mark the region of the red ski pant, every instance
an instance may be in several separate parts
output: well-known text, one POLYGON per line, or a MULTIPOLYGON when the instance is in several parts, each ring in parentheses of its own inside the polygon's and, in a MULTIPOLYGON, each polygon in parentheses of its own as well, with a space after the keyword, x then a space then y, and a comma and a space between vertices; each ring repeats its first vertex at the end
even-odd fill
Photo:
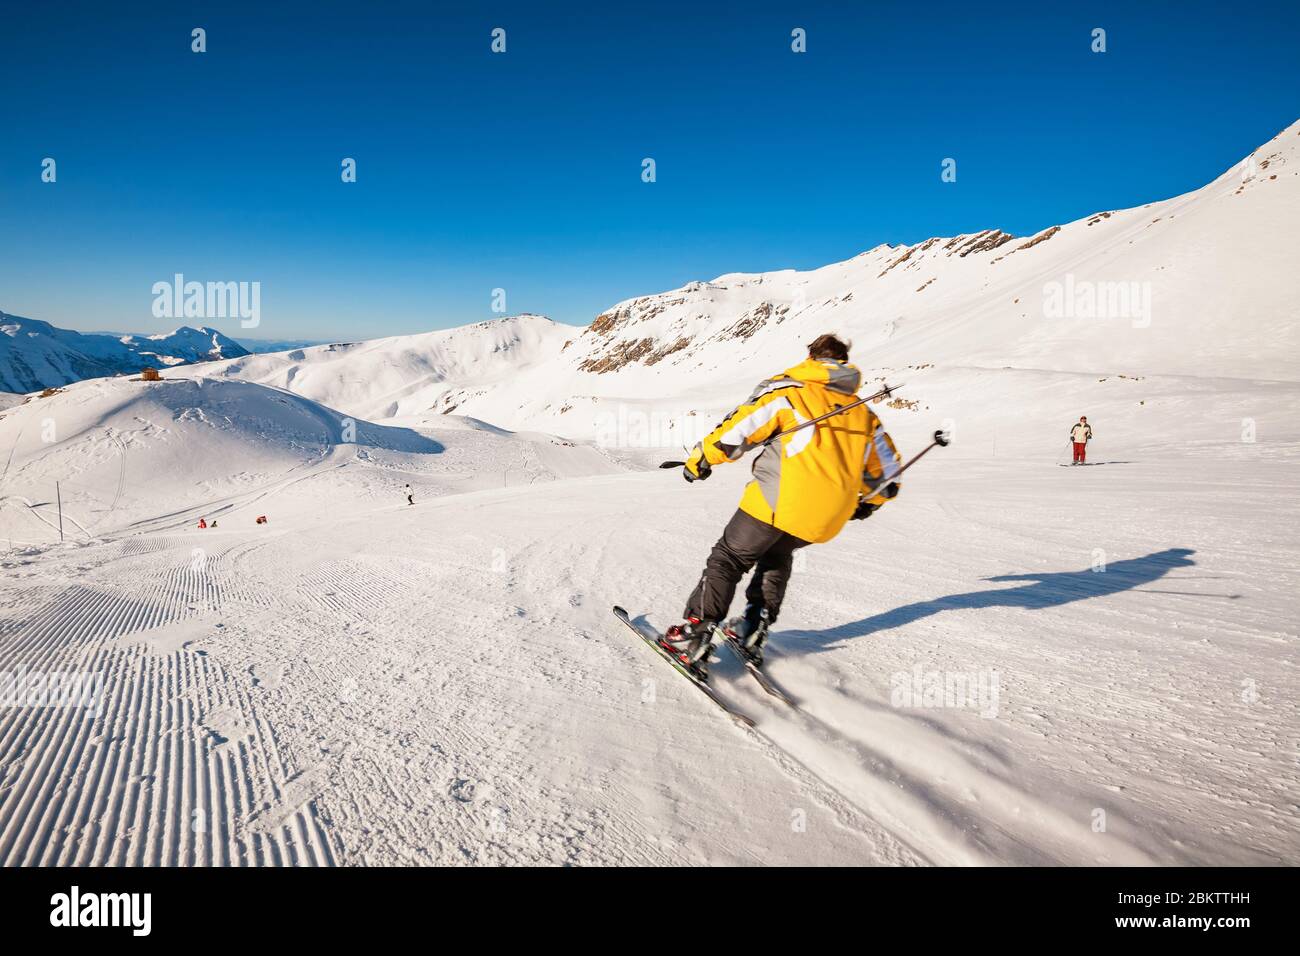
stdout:
POLYGON ((1084 463, 1086 458, 1086 442, 1073 442, 1073 461, 1077 463, 1084 463))

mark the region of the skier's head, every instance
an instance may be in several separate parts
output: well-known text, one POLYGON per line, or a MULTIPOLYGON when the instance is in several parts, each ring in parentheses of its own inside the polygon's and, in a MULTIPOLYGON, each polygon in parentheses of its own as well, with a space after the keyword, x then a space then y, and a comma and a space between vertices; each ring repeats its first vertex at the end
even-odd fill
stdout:
POLYGON ((1087 419, 1086 415, 1080 417, 1080 423, 1086 424, 1087 423, 1087 419))
POLYGON ((808 345, 809 358, 816 360, 831 360, 841 362, 847 362, 849 357, 849 345, 834 334, 827 333, 819 336, 808 345))

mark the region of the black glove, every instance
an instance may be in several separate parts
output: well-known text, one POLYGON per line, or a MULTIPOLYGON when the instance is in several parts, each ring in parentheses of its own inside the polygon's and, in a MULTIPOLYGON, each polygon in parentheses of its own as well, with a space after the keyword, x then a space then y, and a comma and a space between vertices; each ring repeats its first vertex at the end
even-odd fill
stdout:
MULTIPOLYGON (((850 520, 860 520, 869 516, 875 510, 881 506, 869 504, 865 499, 860 498, 857 507, 850 520)), ((892 481, 874 494, 881 495, 887 499, 894 499, 898 494, 901 488, 896 481, 892 481)))
POLYGON ((711 474, 712 467, 702 453, 697 460, 694 456, 683 466, 683 476, 687 482, 693 482, 699 480, 706 480, 711 474))

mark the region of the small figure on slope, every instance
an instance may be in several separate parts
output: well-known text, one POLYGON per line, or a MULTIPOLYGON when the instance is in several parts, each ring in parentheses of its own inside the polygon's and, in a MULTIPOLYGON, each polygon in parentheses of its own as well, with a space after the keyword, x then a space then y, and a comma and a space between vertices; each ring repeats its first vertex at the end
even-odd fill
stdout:
MULTIPOLYGON (((868 406, 860 405, 819 423, 782 437, 763 448, 752 467, 753 476, 736 511, 713 548, 700 581, 688 599, 683 623, 671 627, 660 643, 702 679, 707 679, 707 662, 712 648, 730 634, 748 659, 761 665, 766 634, 779 613, 797 548, 834 539, 848 520, 865 518, 899 492, 898 484, 889 480, 901 467, 896 447, 868 406), (746 592, 746 609, 742 617, 721 627, 739 582, 752 567, 756 570, 746 592)), ((854 400, 860 384, 860 371, 848 362, 848 346, 834 335, 822 335, 809 345, 809 359, 760 384, 752 395, 694 448, 683 469, 687 481, 706 480, 714 465, 736 460, 778 434, 854 400)))
POLYGON ((207 524, 205 518, 201 517, 197 527, 200 529, 207 529, 207 524))
POLYGON ((1070 437, 1073 444, 1073 456, 1072 465, 1086 464, 1086 444, 1092 437, 1092 431, 1086 416, 1081 416, 1078 422, 1071 428, 1070 437))
POLYGON ((408 505, 414 505, 413 494, 413 489, 409 483, 405 485, 404 494, 408 502, 408 505))

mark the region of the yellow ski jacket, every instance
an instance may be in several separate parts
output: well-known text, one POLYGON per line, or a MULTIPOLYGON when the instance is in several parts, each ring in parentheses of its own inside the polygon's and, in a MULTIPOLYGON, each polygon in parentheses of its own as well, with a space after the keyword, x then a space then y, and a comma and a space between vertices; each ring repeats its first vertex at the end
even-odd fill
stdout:
MULTIPOLYGON (((739 507, 749 515, 808 542, 821 543, 836 536, 854 512, 860 497, 879 507, 888 499, 877 491, 889 483, 900 468, 900 458, 892 439, 885 433, 877 416, 865 404, 782 438, 765 447, 752 466, 754 480, 747 485, 739 507)), ((698 476, 701 457, 711 466, 736 460, 772 436, 854 400, 862 378, 856 366, 835 361, 809 359, 760 384, 753 394, 695 447, 685 467, 698 476)))

